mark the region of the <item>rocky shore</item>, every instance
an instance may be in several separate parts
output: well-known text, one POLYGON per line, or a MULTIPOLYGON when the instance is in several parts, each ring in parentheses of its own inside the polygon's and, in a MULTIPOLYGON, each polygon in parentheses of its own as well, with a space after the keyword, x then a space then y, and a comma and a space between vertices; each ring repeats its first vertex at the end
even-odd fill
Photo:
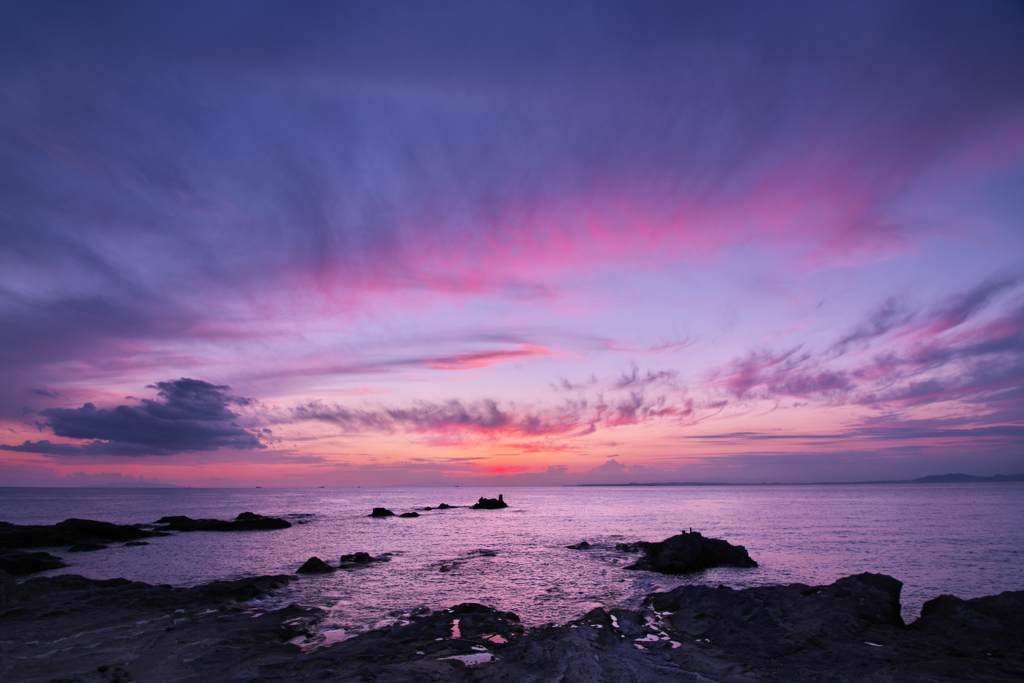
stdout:
POLYGON ((323 610, 295 605, 267 611, 261 600, 298 578, 287 575, 218 582, 186 589, 119 580, 95 581, 72 575, 30 579, 17 586, 8 575, 0 578, 0 679, 20 683, 286 681, 489 681, 511 683, 694 681, 725 683, 828 681, 1020 681, 1024 675, 1024 591, 971 600, 942 596, 925 604, 921 617, 908 626, 900 619, 900 582, 882 574, 859 574, 825 586, 788 585, 735 590, 726 587, 686 586, 650 596, 641 610, 596 609, 568 624, 525 629, 514 614, 471 603, 429 613, 411 615, 389 627, 341 640, 338 633, 316 633, 323 610))

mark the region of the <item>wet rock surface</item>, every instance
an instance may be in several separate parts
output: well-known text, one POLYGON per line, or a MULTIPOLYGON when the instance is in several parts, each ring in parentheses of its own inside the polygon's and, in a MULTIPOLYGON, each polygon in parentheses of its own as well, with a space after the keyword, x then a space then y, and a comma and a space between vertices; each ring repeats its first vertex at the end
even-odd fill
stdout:
POLYGON ((0 569, 0 610, 6 608, 15 598, 18 592, 18 587, 14 577, 2 569, 0 569))
POLYGON ((293 659, 301 650, 287 641, 308 632, 307 625, 324 614, 320 610, 291 606, 281 610, 260 612, 248 602, 266 596, 296 578, 289 576, 268 576, 232 581, 220 581, 190 589, 157 586, 120 579, 98 581, 72 575, 29 579, 20 585, 6 609, 0 612, 0 680, 45 683, 53 680, 93 682, 130 681, 228 681, 236 674, 264 664, 293 659))
POLYGON ((698 532, 684 532, 660 542, 643 544, 642 549, 646 556, 625 569, 652 571, 665 574, 686 574, 716 567, 729 567, 752 568, 758 566, 743 546, 735 546, 723 540, 706 538, 698 532))
POLYGON ((515 615, 472 602, 428 614, 425 609, 391 626, 343 640, 315 633, 322 610, 293 606, 262 612, 256 599, 285 585, 293 576, 263 577, 183 589, 120 580, 95 581, 76 576, 29 579, 19 586, 0 615, 0 679, 29 683, 54 681, 318 681, 491 681, 508 683, 618 681, 714 681, 718 683, 846 681, 1019 681, 1024 675, 1024 591, 966 601, 944 595, 926 604, 921 619, 905 627, 899 617, 900 582, 884 575, 859 574, 825 586, 788 585, 735 590, 726 587, 686 586, 651 596, 642 610, 595 609, 567 625, 524 629, 515 615))
POLYGON ((124 542, 153 537, 168 535, 159 531, 146 530, 130 525, 119 525, 107 522, 71 518, 53 525, 16 525, 0 521, 0 548, 13 549, 20 549, 44 547, 68 547, 80 544, 102 545, 106 542, 124 542))
POLYGON ((5 551, 0 551, 0 570, 5 571, 12 576, 25 576, 39 572, 68 566, 62 559, 45 552, 5 551))
POLYGON ((202 531, 243 531, 283 529, 292 527, 290 522, 278 518, 268 517, 250 512, 243 512, 232 521, 209 519, 193 519, 186 516, 168 516, 156 521, 155 524, 163 525, 163 529, 185 532, 202 531))
POLYGON ((380 518, 385 517, 390 517, 395 516, 395 513, 388 509, 387 508, 375 507, 369 516, 370 517, 380 518))

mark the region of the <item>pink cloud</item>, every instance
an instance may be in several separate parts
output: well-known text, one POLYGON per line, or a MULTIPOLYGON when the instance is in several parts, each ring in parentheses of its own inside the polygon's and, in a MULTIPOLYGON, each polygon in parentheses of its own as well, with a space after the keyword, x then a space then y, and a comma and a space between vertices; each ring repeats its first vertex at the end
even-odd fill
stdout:
POLYGON ((519 344, 516 350, 491 351, 461 354, 444 357, 433 358, 426 361, 427 366, 435 369, 454 370, 475 369, 484 368, 499 364, 539 355, 558 355, 543 347, 526 344, 519 344))

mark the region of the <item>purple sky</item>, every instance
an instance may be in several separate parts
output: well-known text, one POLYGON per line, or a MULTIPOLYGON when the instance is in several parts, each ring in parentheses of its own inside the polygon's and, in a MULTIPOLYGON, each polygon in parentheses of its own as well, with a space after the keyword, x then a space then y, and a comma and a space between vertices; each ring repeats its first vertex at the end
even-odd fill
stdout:
POLYGON ((0 481, 9 485, 66 485, 147 479, 195 486, 517 484, 653 481, 842 481, 909 478, 958 470, 981 475, 1024 472, 1024 4, 1011 2, 885 2, 846 3, 618 2, 614 3, 6 2, 0 10, 0 481))

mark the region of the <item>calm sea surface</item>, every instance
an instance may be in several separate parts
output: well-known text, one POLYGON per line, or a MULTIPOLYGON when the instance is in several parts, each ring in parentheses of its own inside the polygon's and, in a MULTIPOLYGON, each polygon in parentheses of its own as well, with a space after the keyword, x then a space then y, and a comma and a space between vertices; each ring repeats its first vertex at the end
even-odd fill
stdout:
POLYGON ((231 519, 244 510, 289 519, 295 526, 284 530, 230 533, 196 532, 149 539, 149 545, 70 554, 62 549, 51 550, 72 566, 46 574, 75 573, 94 578, 122 578, 183 586, 262 574, 292 573, 312 555, 337 565, 339 555, 357 552, 392 553, 392 561, 352 571, 303 577, 275 601, 317 605, 331 612, 323 626, 355 632, 381 625, 424 605, 436 610, 471 600, 518 613, 526 624, 564 622, 597 605, 636 607, 647 593, 689 583, 742 587, 780 583, 824 584, 861 571, 885 573, 903 581, 904 619, 914 620, 923 602, 944 593, 967 598, 1024 589, 1024 483, 902 485, 567 488, 247 489, 80 489, 0 488, 0 520, 21 524, 50 524, 72 517, 123 523, 152 522, 165 515, 231 519), (688 528, 744 546, 761 567, 754 569, 717 569, 683 578, 622 570, 637 557, 613 551, 614 543, 642 540, 657 541, 688 528), (422 512, 425 506, 473 504, 479 496, 495 497, 502 492, 510 508, 496 511, 453 510, 422 512), (388 507, 396 513, 419 510, 420 518, 368 519, 372 507, 388 507), (586 552, 564 548, 584 540, 600 547, 586 552))

